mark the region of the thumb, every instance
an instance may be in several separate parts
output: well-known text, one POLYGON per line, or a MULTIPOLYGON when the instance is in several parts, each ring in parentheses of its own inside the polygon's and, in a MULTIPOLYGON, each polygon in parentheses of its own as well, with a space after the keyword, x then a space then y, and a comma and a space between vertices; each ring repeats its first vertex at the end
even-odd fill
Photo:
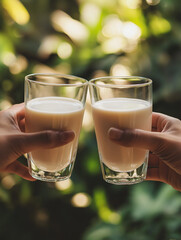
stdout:
POLYGON ((53 148, 64 145, 70 142, 74 139, 75 135, 73 131, 59 131, 47 130, 45 131, 38 132, 32 133, 25 133, 11 136, 11 144, 15 150, 16 154, 17 152, 20 157, 22 154, 35 150, 45 148, 53 148))
POLYGON ((135 147, 147 149, 153 152, 157 151, 157 150, 164 140, 161 133, 152 132, 146 131, 139 129, 124 129, 110 128, 108 132, 109 138, 114 141, 123 146, 128 147, 135 147))

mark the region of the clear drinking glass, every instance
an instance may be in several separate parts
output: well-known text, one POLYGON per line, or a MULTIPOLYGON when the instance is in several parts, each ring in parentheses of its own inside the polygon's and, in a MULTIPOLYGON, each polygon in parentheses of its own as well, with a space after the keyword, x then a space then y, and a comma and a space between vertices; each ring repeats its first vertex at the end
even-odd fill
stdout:
POLYGON ((25 77, 25 124, 26 132, 36 132, 46 130, 71 130, 75 132, 75 137, 73 141, 63 146, 51 149, 45 149, 33 151, 28 154, 28 164, 30 173, 34 178, 39 180, 53 182, 66 179, 70 177, 72 172, 76 156, 80 131, 81 129, 87 90, 88 82, 84 79, 75 76, 56 74, 30 74, 25 77))
POLYGON ((110 140, 108 136, 108 130, 112 127, 123 129, 135 128, 149 131, 151 130, 152 98, 152 81, 149 79, 141 77, 113 77, 105 77, 93 79, 89 82, 90 91, 92 106, 92 111, 100 159, 100 162, 104 180, 110 183, 119 185, 124 184, 132 184, 140 182, 145 179, 147 170, 148 150, 129 147, 124 147, 110 140))

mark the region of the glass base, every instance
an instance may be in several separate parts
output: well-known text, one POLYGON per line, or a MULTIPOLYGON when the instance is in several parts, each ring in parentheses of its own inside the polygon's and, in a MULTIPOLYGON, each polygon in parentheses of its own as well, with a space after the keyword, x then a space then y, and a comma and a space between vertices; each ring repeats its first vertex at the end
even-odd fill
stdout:
POLYGON ((147 160, 145 160, 145 162, 139 167, 138 168, 131 171, 125 172, 120 172, 112 170, 105 165, 105 164, 101 162, 101 166, 103 177, 104 180, 109 183, 117 185, 129 185, 139 183, 143 181, 146 177, 147 169, 147 160))
POLYGON ((50 172, 39 169, 33 162, 29 160, 28 162, 29 168, 29 172, 32 177, 38 180, 49 182, 53 182, 62 181, 67 179, 71 176, 74 165, 74 161, 70 163, 67 167, 59 171, 55 172, 50 172))

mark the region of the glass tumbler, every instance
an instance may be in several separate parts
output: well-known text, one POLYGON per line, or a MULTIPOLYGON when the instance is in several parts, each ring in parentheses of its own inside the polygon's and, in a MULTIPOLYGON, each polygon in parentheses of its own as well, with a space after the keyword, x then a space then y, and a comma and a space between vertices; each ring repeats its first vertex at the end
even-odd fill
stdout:
POLYGON ((25 77, 25 128, 27 133, 37 132, 45 130, 71 130, 75 132, 75 137, 73 141, 65 145, 51 149, 42 149, 31 152, 27 154, 29 170, 32 177, 39 180, 53 182, 66 179, 70 177, 72 172, 76 156, 78 146, 79 136, 81 129, 87 90, 88 82, 84 79, 75 76, 56 74, 30 74, 25 77))
POLYGON ((101 167, 104 180, 110 183, 119 185, 124 184, 132 184, 140 182, 144 180, 146 176, 149 151, 144 149, 131 147, 124 147, 113 141, 108 136, 108 132, 111 127, 114 127, 120 129, 140 129, 148 131, 151 131, 152 109, 152 80, 142 77, 136 77, 132 76, 128 77, 117 77, 109 76, 107 77, 103 77, 90 80, 89 85, 91 98, 93 119, 94 120, 95 130, 97 141, 101 167))

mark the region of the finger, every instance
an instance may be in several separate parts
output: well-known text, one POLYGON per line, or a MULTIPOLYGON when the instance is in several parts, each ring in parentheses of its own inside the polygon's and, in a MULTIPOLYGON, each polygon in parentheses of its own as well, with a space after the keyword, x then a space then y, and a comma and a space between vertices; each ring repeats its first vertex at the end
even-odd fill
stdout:
POLYGON ((158 168, 159 166, 159 161, 160 161, 158 157, 154 154, 150 153, 149 155, 148 168, 158 168))
POLYGON ((12 163, 4 170, 5 172, 14 173, 27 180, 31 181, 35 181, 35 179, 31 177, 31 175, 29 173, 28 167, 24 166, 24 165, 17 161, 16 161, 12 163))
POLYGON ((22 132, 25 132, 25 118, 24 118, 20 120, 19 123, 19 127, 22 132))
POLYGON ((15 120, 17 125, 19 126, 20 130, 22 130, 22 125, 21 127, 20 122, 24 119, 25 115, 25 112, 24 103, 19 103, 21 104, 16 104, 10 107, 7 111, 8 114, 15 120))
POLYGON ((163 143, 164 139, 161 133, 158 134, 158 133, 146 131, 138 129, 124 129, 110 128, 108 132, 108 134, 111 140, 112 140, 123 146, 128 147, 134 147, 147 149, 153 152, 155 152, 160 146, 163 143))
POLYGON ((158 125, 159 125, 160 121, 165 120, 166 115, 160 113, 154 112, 152 114, 152 128, 153 128, 157 129, 158 125))
POLYGON ((25 104, 23 103, 19 103, 21 104, 17 104, 13 105, 11 109, 12 109, 14 115, 18 122, 22 120, 25 116, 25 104))
POLYGON ((17 122, 19 127, 22 132, 25 132, 25 104, 23 103, 19 104, 14 105, 14 111, 15 117, 17 120, 17 122))
POLYGON ((47 130, 45 131, 33 133, 26 133, 10 136, 11 145, 16 153, 17 153, 17 156, 20 156, 25 153, 30 152, 37 149, 48 148, 54 148, 60 146, 62 146, 70 142, 74 139, 75 135, 73 131, 57 131, 47 130))
POLYGON ((159 168, 150 168, 152 169, 148 169, 147 174, 146 180, 151 181, 149 180, 154 181, 159 181, 170 185, 175 189, 178 191, 181 191, 181 176, 175 172, 171 170, 171 171, 166 173, 166 175, 165 173, 163 177, 160 173, 160 172, 159 168))
POLYGON ((148 168, 147 173, 146 180, 158 181, 162 181, 160 178, 159 173, 159 169, 157 168, 148 168))
POLYGON ((21 104, 16 104, 10 107, 11 110, 15 115, 19 115, 20 116, 24 115, 24 108, 25 104, 23 103, 19 103, 21 104))
POLYGON ((152 129, 157 129, 155 130, 161 132, 164 128, 165 126, 168 127, 176 123, 177 121, 178 123, 178 119, 175 118, 164 114, 153 112, 152 115, 152 129))
POLYGON ((147 171, 147 175, 146 179, 148 180, 159 181, 166 183, 167 183, 167 181, 169 169, 161 160, 154 155, 152 155, 151 159, 149 159, 148 167, 147 171))

